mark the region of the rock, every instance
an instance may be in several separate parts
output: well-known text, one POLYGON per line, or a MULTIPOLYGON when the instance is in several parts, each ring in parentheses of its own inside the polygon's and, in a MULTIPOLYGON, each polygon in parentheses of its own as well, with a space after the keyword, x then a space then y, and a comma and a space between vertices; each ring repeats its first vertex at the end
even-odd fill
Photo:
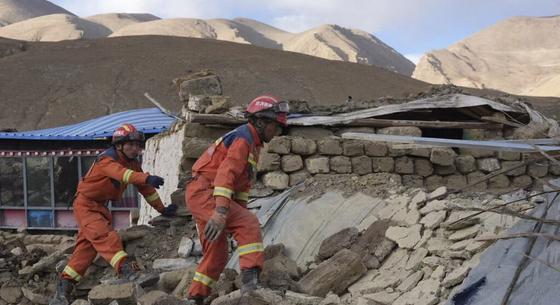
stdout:
POLYGON ((466 264, 454 270, 448 274, 446 276, 442 282, 443 287, 451 287, 456 285, 462 282, 466 277, 470 271, 471 267, 466 264))
POLYGON ((431 200, 422 208, 419 211, 421 215, 426 215, 432 212, 437 211, 445 210, 447 206, 447 201, 441 200, 431 200))
POLYGON ((252 198, 260 198, 267 197, 273 194, 274 190, 263 183, 261 178, 261 180, 257 180, 252 186, 249 192, 249 197, 252 198))
POLYGON ((434 171, 434 168, 432 164, 429 160, 423 159, 414 159, 414 170, 416 174, 423 177, 427 177, 431 175, 434 171))
POLYGON ((295 280, 299 278, 299 272, 297 264, 291 259, 283 253, 281 253, 265 260, 261 276, 261 280, 264 286, 276 290, 291 290, 298 289, 297 284, 295 280))
POLYGON ((442 211, 436 211, 428 213, 428 214, 421 219, 420 223, 424 225, 424 227, 428 228, 429 229, 434 229, 438 227, 445 219, 447 214, 445 210, 440 210, 442 211))
POLYGON ((364 155, 364 142, 360 140, 355 140, 343 139, 342 146, 343 151, 343 155, 351 157, 364 155))
POLYGON ((289 178, 289 185, 292 186, 297 184, 301 182, 306 180, 307 178, 311 177, 311 174, 306 170, 301 170, 301 171, 290 173, 289 178))
POLYGON ((298 282, 302 291, 311 295, 324 297, 330 291, 339 294, 345 291, 350 285, 361 277, 368 270, 361 261, 361 257, 357 254, 347 249, 342 249, 331 258, 321 263, 318 267, 307 274, 298 282))
POLYGON ((78 299, 74 301, 71 305, 90 305, 90 303, 86 300, 80 299, 78 299))
POLYGON ((439 300, 440 282, 432 279, 428 279, 420 282, 411 291, 404 294, 394 301, 391 305, 407 305, 411 304, 418 305, 434 305, 438 304, 439 300))
POLYGON ((454 164, 455 162, 456 153, 451 148, 443 147, 436 147, 432 149, 430 157, 430 161, 434 164, 442 165, 445 166, 449 166, 454 164))
POLYGON ((195 265, 196 265, 195 259, 191 257, 186 259, 185 258, 157 259, 153 261, 152 268, 156 270, 169 271, 177 270, 182 269, 186 269, 195 265))
POLYGON ((429 277, 430 278, 441 282, 446 274, 446 270, 445 266, 439 265, 441 266, 437 266, 435 270, 433 271, 429 277))
POLYGON ((395 159, 395 172, 401 174, 413 174, 414 172, 414 164, 413 159, 412 159, 408 157, 401 157, 395 159))
POLYGON ((441 186, 434 190, 430 193, 428 194, 428 198, 429 200, 438 199, 441 197, 442 197, 447 194, 447 189, 445 186, 441 186))
POLYGON ((270 305, 274 304, 283 305, 289 305, 293 303, 283 303, 282 297, 277 293, 272 290, 264 288, 266 289, 259 289, 249 294, 242 295, 239 290, 234 291, 227 295, 221 296, 212 301, 212 305, 270 305))
POLYGON ((95 287, 90 291, 88 295, 88 299, 92 305, 108 305, 113 300, 117 301, 119 305, 124 305, 122 304, 131 305, 136 305, 137 303, 138 287, 133 283, 125 283, 127 284, 113 285, 109 285, 105 284, 99 285, 95 287))
POLYGON ((509 187, 510 183, 510 182, 509 178, 505 175, 504 174, 500 174, 500 175, 494 177, 488 180, 488 187, 492 189, 503 189, 509 187))
POLYGON ((0 298, 8 303, 13 303, 15 304, 20 299, 22 295, 22 291, 20 287, 10 286, 9 287, 7 283, 0 288, 0 298))
POLYGON ((286 189, 289 185, 290 178, 289 178, 288 174, 285 173, 281 171, 273 171, 275 172, 270 172, 265 174, 262 179, 265 186, 272 188, 274 190, 282 190, 286 189))
MULTIPOLYGON (((351 173, 352 171, 352 164, 350 158, 345 156, 336 156, 331 158, 330 157, 329 166, 330 164, 330 169, 336 173, 342 174, 347 173, 351 173)), ((370 159, 370 163, 371 165, 371 161, 370 159)), ((371 167, 370 165, 370 169, 371 171, 371 167)))
POLYGON ((196 138, 196 137, 203 138, 208 138, 216 140, 217 139, 224 135, 232 129, 221 127, 212 126, 212 127, 206 125, 195 123, 188 123, 185 128, 185 137, 196 138))
POLYGON ((330 169, 329 168, 329 157, 315 156, 314 157, 310 157, 305 160, 306 169, 312 174, 328 173, 330 169))
POLYGON ((147 293, 142 296, 138 299, 138 303, 141 305, 153 305, 159 300, 168 296, 165 292, 155 290, 147 293))
POLYGON ((558 165, 553 163, 549 165, 549 173, 552 175, 556 176, 560 176, 560 165, 558 165))
POLYGON ((291 291, 286 291, 285 296, 286 299, 294 304, 301 305, 318 305, 323 299, 323 298, 315 296, 311 296, 304 294, 291 291))
POLYGON ((330 130, 325 128, 313 127, 299 127, 293 126, 289 128, 288 133, 289 136, 303 137, 304 138, 313 140, 317 140, 333 136, 335 134, 330 130))
POLYGON ((498 159, 503 160, 512 161, 516 161, 521 159, 521 153, 513 151, 498 151, 498 159))
POLYGON ((270 153, 266 152, 263 148, 263 150, 261 150, 260 156, 257 164, 257 168, 258 172, 268 172, 273 171, 280 170, 281 162, 281 156, 278 154, 270 153))
POLYGON ((436 189, 442 185, 443 183, 443 177, 438 175, 433 175, 426 178, 425 179, 424 183, 425 187, 428 191, 432 191, 436 189))
POLYGON ((467 219, 467 217, 476 213, 477 212, 459 211, 451 211, 450 215, 445 222, 441 223, 440 227, 445 228, 449 230, 456 230, 472 226, 481 222, 479 217, 471 217, 467 219), (463 219, 460 221, 458 220, 463 219))
POLYGON ((395 167, 395 161, 393 158, 389 157, 373 157, 375 158, 371 158, 372 162, 372 168, 373 172, 393 172, 395 167))
MULTIPOLYGON (((478 172, 474 172, 467 174, 467 183, 470 185, 481 180, 486 176, 484 173, 477 171, 478 172)), ((473 186, 468 189, 470 190, 479 191, 483 191, 487 189, 488 185, 488 181, 482 181, 484 182, 480 182, 473 186)))
POLYGON ((434 172, 438 175, 445 176, 458 173, 456 168, 455 165, 450 165, 446 166, 440 165, 435 165, 434 168, 435 168, 434 172))
POLYGON ((329 137, 331 138, 324 138, 320 140, 317 142, 318 150, 319 154, 326 155, 341 155, 343 151, 342 150, 342 146, 339 138, 329 137))
POLYGON ((461 155, 456 157, 455 161, 455 165, 456 167, 461 173, 466 174, 473 172, 477 170, 477 165, 476 160, 473 156, 467 155, 461 155))
POLYGON ((352 169, 353 173, 360 175, 362 175, 372 173, 372 161, 370 157, 364 156, 358 156, 360 157, 355 157, 351 158, 352 169))
POLYGON ((432 268, 436 268, 441 265, 446 263, 445 260, 440 257, 436 256, 428 256, 423 259, 422 262, 425 265, 432 268))
POLYGON ((409 136, 420 137, 422 136, 422 132, 420 128, 412 126, 395 126, 393 127, 387 127, 378 129, 378 134, 392 135, 409 136))
POLYGON ((281 161, 281 166, 283 171, 287 173, 289 173, 297 171, 303 168, 303 161, 300 155, 283 155, 281 161))
POLYGON ((512 181, 512 186, 518 188, 523 188, 531 186, 533 182, 531 177, 526 175, 521 175, 523 176, 514 177, 512 181))
POLYGON ((437 238, 437 237, 431 239, 427 241, 427 247, 428 251, 432 254, 439 255, 449 248, 450 247, 452 243, 448 240, 443 238, 437 238))
POLYGON ((456 231, 447 238, 452 241, 457 241, 465 239, 472 238, 476 236, 480 230, 480 226, 479 225, 476 225, 462 229, 456 231))
POLYGON ((397 243, 400 248, 406 248, 411 249, 420 241, 421 237, 420 232, 422 225, 417 224, 410 227, 389 227, 386 232, 385 236, 389 239, 397 243))
POLYGON ((501 169, 500 163, 498 159, 494 158, 483 158, 485 159, 481 159, 477 160, 478 166, 479 169, 483 172, 488 173, 496 171, 500 169, 501 169))
POLYGON ((187 258, 190 254, 193 248, 194 242, 189 238, 185 236, 183 236, 179 244, 178 251, 179 256, 183 258, 187 258))
POLYGON ((291 150, 294 154, 306 156, 314 154, 317 150, 317 144, 312 139, 308 139, 300 137, 294 137, 291 141, 291 150))
MULTIPOLYGON (((29 300, 34 304, 43 304, 45 305, 49 303, 49 297, 47 296, 43 293, 37 293, 32 290, 32 289, 25 287, 21 287, 21 291, 25 297, 29 300)), ((96 305, 98 304, 93 304, 96 305)))
POLYGON ((354 227, 350 227, 342 230, 332 235, 324 240, 320 245, 318 253, 318 257, 322 260, 328 259, 339 251, 345 248, 347 249, 357 240, 359 233, 358 229, 354 227))
POLYGON ((321 305, 340 305, 341 303, 341 301, 338 295, 331 293, 330 293, 318 304, 321 305))
POLYGON ((535 178, 540 178, 545 176, 548 172, 549 163, 545 160, 543 160, 529 165, 527 169, 527 174, 532 177, 535 178))
POLYGON ((422 188, 424 183, 422 176, 416 175, 402 175, 402 182, 403 186, 413 188, 422 188))
POLYGON ((390 292, 383 291, 371 294, 366 294, 361 297, 363 297, 384 305, 390 305, 402 294, 399 292, 390 292))
POLYGON ((183 142, 183 157, 190 158, 198 159, 206 150, 209 146, 213 144, 215 140, 206 138, 185 138, 183 142))
POLYGON ((289 154, 291 149, 291 141, 289 137, 281 136, 279 137, 275 137, 272 139, 268 145, 268 152, 272 153, 283 154, 281 155, 289 154))
MULTIPOLYGON (((158 283, 158 287, 159 289, 164 291, 169 292, 173 291, 181 280, 184 274, 189 272, 190 269, 179 269, 181 270, 177 270, 165 272, 160 273, 160 275, 158 283)), ((192 266, 191 269, 193 268, 192 266)))
MULTIPOLYGON (((508 176, 520 176, 525 174, 527 166, 522 166, 516 169, 503 173, 508 176)), ((512 168, 521 164, 523 163, 520 161, 502 161, 502 168, 506 169, 511 168, 512 168)))
POLYGON ((428 254, 428 250, 424 248, 419 248, 415 250, 414 250, 406 263, 405 269, 408 270, 418 270, 419 267, 422 261, 428 254))
POLYGON ((365 154, 368 156, 375 157, 382 157, 387 155, 388 150, 387 145, 383 142, 378 142, 366 141, 364 145, 365 154))
POLYGON ((413 289, 420 281, 424 275, 425 274, 421 271, 417 271, 411 275, 400 284, 396 289, 396 290, 404 293, 409 291, 413 289))
POLYGON ((461 155, 470 155, 474 157, 475 158, 484 158, 491 157, 495 156, 495 151, 486 149, 478 149, 464 148, 460 148, 459 150, 461 155))
POLYGON ((413 209, 417 210, 420 204, 424 204, 428 198, 426 193, 423 191, 418 191, 412 198, 408 205, 408 209, 413 209))
POLYGON ((467 179, 464 175, 458 174, 455 174, 444 177, 444 182, 446 186, 449 190, 453 191, 465 188, 467 185, 467 179))
POLYGON ((199 72, 188 77, 190 78, 181 82, 179 86, 180 89, 179 94, 183 101, 186 101, 190 96, 201 95, 222 95, 222 90, 221 83, 219 77, 211 73, 199 72))
POLYGON ((453 244, 449 247, 449 250, 454 251, 458 251, 465 250, 467 246, 468 245, 473 242, 473 240, 467 239, 466 240, 462 240, 457 242, 453 244))

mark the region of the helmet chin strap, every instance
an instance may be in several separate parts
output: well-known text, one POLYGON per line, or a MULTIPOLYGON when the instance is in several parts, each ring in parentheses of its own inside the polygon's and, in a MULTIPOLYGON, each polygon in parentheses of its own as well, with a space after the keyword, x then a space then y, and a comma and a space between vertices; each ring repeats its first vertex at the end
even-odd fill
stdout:
POLYGON ((265 130, 267 123, 262 119, 256 119, 255 122, 254 126, 256 130, 260 140, 263 142, 265 142, 266 138, 265 137, 265 130))
POLYGON ((135 159, 136 158, 130 158, 124 153, 123 149, 124 143, 120 143, 122 144, 117 144, 121 146, 120 150, 117 146, 115 146, 116 150, 122 154, 127 160, 127 161, 131 161, 135 159))

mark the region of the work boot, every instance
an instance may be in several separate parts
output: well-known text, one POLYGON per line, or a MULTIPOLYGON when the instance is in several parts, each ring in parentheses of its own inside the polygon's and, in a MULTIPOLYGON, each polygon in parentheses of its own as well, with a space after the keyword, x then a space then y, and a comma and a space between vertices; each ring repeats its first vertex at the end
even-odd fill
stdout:
POLYGON ((262 288, 260 284, 260 272, 261 272, 260 268, 256 267, 252 268, 246 269, 241 270, 241 277, 242 285, 241 290, 240 288, 242 294, 248 293, 260 288, 262 288))
POLYGON ((53 297, 49 303, 49 305, 68 305, 70 302, 71 293, 74 287, 74 284, 69 280, 63 278, 59 278, 57 282, 55 295, 53 297))

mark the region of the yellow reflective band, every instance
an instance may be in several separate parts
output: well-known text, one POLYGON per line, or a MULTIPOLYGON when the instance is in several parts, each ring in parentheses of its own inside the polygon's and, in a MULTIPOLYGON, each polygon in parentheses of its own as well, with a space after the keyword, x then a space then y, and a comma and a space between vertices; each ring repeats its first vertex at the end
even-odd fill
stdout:
POLYGON ((123 175, 123 179, 121 180, 125 183, 128 183, 131 176, 134 171, 129 169, 127 169, 123 175))
POLYGON ((195 274, 193 278, 193 281, 196 281, 201 283, 207 286, 210 286, 216 282, 217 281, 201 273, 197 272, 195 272, 195 274))
POLYGON ((257 163, 253 154, 249 154, 248 162, 254 167, 258 166, 257 165, 257 163))
POLYGON ((114 268, 116 268, 116 264, 123 258, 128 257, 128 255, 125 251, 121 250, 114 255, 110 262, 111 266, 114 268))
POLYGON ((262 252, 264 251, 263 244, 261 243, 251 243, 253 244, 249 244, 241 246, 238 247, 240 257, 242 255, 246 255, 252 253, 258 252, 262 252))
POLYGON ((245 202, 249 200, 249 193, 245 192, 236 192, 234 195, 235 199, 242 200, 240 201, 245 201, 245 202))
POLYGON ((223 187, 215 187, 214 189, 213 196, 221 196, 226 197, 231 199, 233 192, 234 194, 233 190, 223 187))
POLYGON ((160 198, 157 192, 155 193, 153 193, 153 194, 146 197, 145 198, 147 202, 152 202, 160 198))
POLYGON ((217 139, 214 144, 217 146, 218 145, 222 142, 223 138, 221 137, 217 139))
POLYGON ((63 270, 63 274, 64 273, 70 276, 73 280, 78 281, 80 281, 82 277, 81 276, 81 275, 77 273, 74 269, 67 265, 63 270))

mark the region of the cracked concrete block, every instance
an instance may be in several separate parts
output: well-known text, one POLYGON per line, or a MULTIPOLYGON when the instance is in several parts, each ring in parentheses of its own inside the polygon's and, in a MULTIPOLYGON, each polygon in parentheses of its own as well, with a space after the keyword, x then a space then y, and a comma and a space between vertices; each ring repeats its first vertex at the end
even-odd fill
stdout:
POLYGON ((281 165, 281 156, 278 154, 273 153, 269 153, 267 152, 263 149, 260 153, 259 159, 257 164, 257 168, 258 172, 267 172, 272 171, 279 170, 281 165))
POLYGON ((420 137, 422 136, 422 132, 420 128, 412 126, 393 126, 391 127, 387 127, 378 129, 378 134, 392 135, 411 136, 420 137))
POLYGON ((305 160, 306 169, 312 174, 316 174, 327 173, 330 171, 329 164, 329 159, 328 157, 318 156, 312 156, 314 157, 310 157, 305 160))
POLYGON ((447 213, 445 210, 439 210, 441 211, 437 211, 431 212, 424 216, 420 221, 420 223, 424 225, 424 227, 430 229, 434 229, 436 228, 445 220, 447 213))
POLYGON ((445 287, 451 287, 456 285, 462 282, 466 277, 470 271, 470 266, 469 266, 465 264, 465 265, 455 269, 446 275, 447 276, 443 279, 442 284, 445 287))
POLYGON ((496 171, 502 168, 501 167, 499 160, 496 158, 482 158, 484 159, 479 159, 477 160, 478 168, 483 172, 488 173, 496 171))
POLYGON ((452 174, 454 175, 445 176, 444 178, 444 182, 447 188, 452 191, 461 189, 467 186, 467 180, 466 176, 459 174, 452 174))
POLYGON ((455 161, 455 165, 456 167, 461 173, 466 174, 473 172, 477 170, 477 165, 476 160, 473 156, 467 155, 461 155, 456 157, 455 161))
POLYGON ((424 184, 424 180, 422 176, 418 175, 402 175, 402 182, 403 186, 414 188, 422 188, 424 184))
POLYGON ((455 162, 455 158, 457 155, 453 149, 445 147, 436 147, 432 149, 430 157, 430 161, 434 164, 442 165, 445 166, 449 166, 454 164, 455 162))
POLYGON ((303 161, 301 156, 299 155, 283 155, 281 161, 281 166, 283 171, 287 173, 289 173, 297 171, 303 168, 303 161))
POLYGON ((433 175, 426 178, 425 177, 424 183, 425 187, 428 191, 432 191, 435 190, 440 187, 444 184, 443 179, 443 177, 438 175, 433 175))
POLYGON ((281 154, 282 155, 289 154, 291 149, 291 141, 289 137, 283 136, 279 136, 281 137, 274 137, 268 144, 268 152, 273 153, 281 154))
POLYGON ((294 137, 291 141, 291 149, 292 153, 305 156, 312 155, 317 151, 317 145, 315 141, 314 140, 301 137, 294 137))
POLYGON ((306 180, 307 178, 311 177, 311 175, 308 171, 304 169, 293 173, 290 173, 289 178, 289 185, 292 186, 297 184, 301 182, 306 180))
POLYGON ((330 158, 329 165, 330 163, 330 169, 336 173, 341 173, 339 174, 347 173, 351 173, 352 171, 352 164, 350 158, 345 156, 337 156, 330 158))
POLYGON ((422 261, 428 254, 428 250, 425 248, 419 248, 415 250, 414 250, 406 263, 405 269, 408 270, 418 270, 419 267, 422 262, 422 261))
POLYGON ((395 172, 401 174, 413 174, 414 172, 414 163, 412 158, 406 157, 398 157, 400 158, 395 158, 395 172))
POLYGON ((510 183, 509 177, 503 174, 499 175, 494 177, 488 180, 488 187, 491 189, 503 189, 509 187, 510 183))
POLYGON ((535 178, 540 178, 544 177, 548 173, 549 163, 547 160, 543 160, 529 165, 527 169, 527 174, 532 177, 535 178))
MULTIPOLYGON (((503 173, 508 176, 520 176, 525 174, 527 169, 527 167, 526 166, 522 166, 518 168, 507 172, 503 173)), ((501 165, 503 169, 505 169, 512 168, 521 164, 523 163, 520 161, 502 161, 501 165)))
POLYGON ((317 143, 318 153, 324 155, 341 155, 343 151, 342 152, 342 147, 341 142, 339 138, 329 137, 331 138, 324 138, 318 141, 317 143))
POLYGON ((419 175, 423 177, 427 177, 429 176, 434 172, 434 168, 432 164, 429 160, 425 159, 414 159, 414 172, 418 175, 419 175))
POLYGON ((521 175, 523 176, 514 177, 512 180, 512 186, 519 188, 523 188, 531 186, 533 183, 533 181, 531 177, 527 175, 521 175))
POLYGON ((393 158, 389 157, 373 157, 372 159, 371 157, 372 163, 372 168, 373 172, 377 173, 380 172, 393 172, 394 170, 395 165, 395 161, 393 158))
POLYGON ((498 159, 502 160, 511 161, 516 161, 521 159, 521 154, 520 152, 510 151, 498 151, 498 159))
POLYGON ((410 227, 389 227, 386 232, 385 235, 387 238, 397 243, 400 248, 406 248, 411 249, 420 241, 421 237, 420 232, 422 228, 422 225, 418 224, 410 227))
POLYGON ((370 157, 366 156, 357 156, 359 157, 355 157, 351 158, 352 168, 352 172, 356 174, 361 175, 372 173, 372 161, 370 157))
POLYGON ((136 305, 138 292, 136 284, 132 283, 125 283, 127 284, 113 285, 109 285, 105 284, 99 285, 95 287, 90 291, 88 295, 88 299, 92 305, 106 305, 110 304, 113 300, 117 301, 119 305, 136 305))
MULTIPOLYGON (((386 156, 388 152, 388 148, 386 143, 382 142, 378 142, 366 141, 364 145, 365 154, 368 156, 373 157, 382 157, 386 156)), ((560 169, 559 172, 560 174, 560 169)))
POLYGON ((457 241, 472 238, 476 236, 479 232, 480 231, 480 227, 479 225, 476 225, 462 229, 456 231, 449 236, 448 239, 452 241, 457 241))
POLYGON ((351 157, 364 155, 364 142, 360 140, 357 140, 343 139, 342 146, 343 151, 343 155, 351 157))
POLYGON ((273 171, 275 172, 270 172, 265 174, 262 179, 263 179, 263 182, 266 186, 271 188, 275 190, 282 190, 286 189, 289 185, 289 175, 281 171, 273 171))

